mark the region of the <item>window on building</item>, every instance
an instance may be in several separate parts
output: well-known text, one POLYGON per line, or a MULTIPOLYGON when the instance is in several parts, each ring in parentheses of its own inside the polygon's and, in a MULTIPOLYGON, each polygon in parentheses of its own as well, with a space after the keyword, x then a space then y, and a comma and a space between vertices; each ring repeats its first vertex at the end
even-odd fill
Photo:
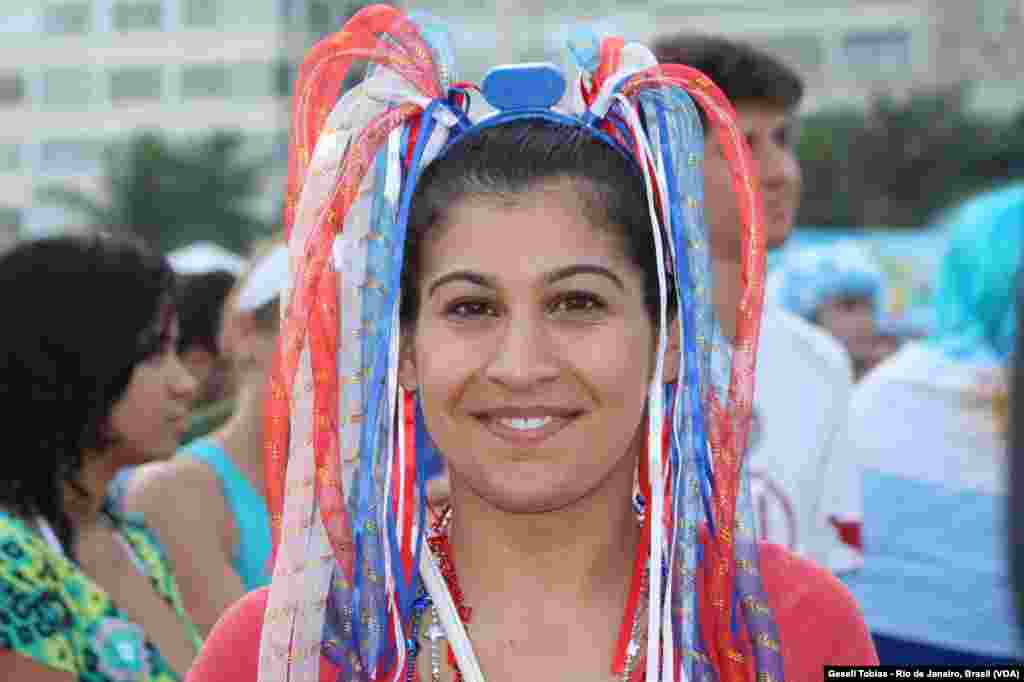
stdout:
POLYGON ((15 235, 19 232, 22 224, 22 211, 16 207, 0 205, 0 232, 4 232, 15 235))
MULTIPOLYGON (((221 8, 221 24, 227 26, 251 28, 255 26, 260 26, 280 28, 281 24, 276 0, 219 0, 221 8)), ((343 0, 333 0, 339 2, 343 0)))
POLYGON ((211 97, 226 96, 229 92, 229 73, 227 67, 222 64, 198 64, 185 66, 182 71, 181 88, 182 96, 187 98, 198 97, 211 97))
POLYGON ((17 106, 23 102, 26 95, 24 79, 19 72, 0 72, 0 107, 10 107, 17 106))
POLYGON ((119 31, 134 31, 157 30, 161 29, 163 12, 160 0, 150 0, 146 1, 118 2, 113 6, 113 27, 119 31))
POLYGON ((10 172, 19 170, 21 166, 20 147, 19 143, 9 142, 0 142, 0 172, 10 172))
POLYGON ((322 36, 335 31, 340 27, 336 14, 332 6, 332 3, 327 0, 309 0, 306 8, 307 30, 312 34, 318 36, 322 36))
POLYGON ((812 72, 820 70, 824 63, 825 53, 821 38, 814 35, 791 35, 775 36, 757 42, 766 50, 776 56, 787 64, 804 71, 812 72))
POLYGON ((35 8, 28 8, 16 9, 13 7, 0 7, 0 34, 23 34, 34 33, 38 31, 37 24, 37 12, 35 8))
POLYGON ((977 15, 979 28, 988 36, 998 36, 1006 30, 1014 14, 1013 0, 986 0, 977 3, 977 15))
POLYGON ((286 129, 275 134, 273 147, 274 161, 283 166, 287 166, 290 141, 290 133, 286 129))
POLYGON ((274 68, 275 72, 274 78, 275 94, 280 97, 290 97, 293 91, 293 86, 297 73, 297 69, 295 65, 283 60, 277 63, 274 68))
POLYGON ((220 0, 184 0, 184 4, 182 10, 182 18, 184 26, 193 27, 212 27, 217 26, 221 18, 221 4, 220 0))
POLYGON ((43 71, 43 93, 42 97, 44 107, 54 109, 80 109, 88 107, 91 101, 93 88, 92 75, 88 69, 80 68, 54 68, 43 71))
POLYGON ((110 98, 114 103, 136 100, 147 100, 160 99, 162 94, 162 69, 158 67, 123 67, 110 71, 109 76, 109 88, 110 98))
POLYGON ((848 67, 855 75, 869 77, 883 77, 888 75, 905 73, 911 67, 911 33, 904 29, 881 29, 879 30, 860 30, 849 33, 843 38, 843 52, 848 67))
POLYGON ((230 95, 240 97, 270 97, 275 93, 274 69, 272 64, 265 62, 244 62, 232 65, 230 69, 230 95))
POLYGON ((43 28, 46 33, 58 35, 83 34, 89 32, 91 25, 91 7, 89 2, 73 2, 45 6, 43 13, 43 28))
POLYGON ((41 171, 51 174, 72 173, 78 173, 96 170, 101 163, 105 146, 101 141, 94 139, 53 139, 41 143, 40 164, 41 171))

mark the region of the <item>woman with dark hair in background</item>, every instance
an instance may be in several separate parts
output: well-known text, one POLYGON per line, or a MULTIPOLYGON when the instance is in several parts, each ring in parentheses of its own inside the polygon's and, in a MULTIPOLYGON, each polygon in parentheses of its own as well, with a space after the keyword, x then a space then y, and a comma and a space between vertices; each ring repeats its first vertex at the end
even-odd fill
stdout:
POLYGON ((264 495, 263 456, 264 404, 280 326, 280 293, 287 280, 288 254, 284 245, 275 245, 255 259, 253 267, 240 277, 237 287, 227 298, 220 341, 225 358, 232 364, 231 383, 235 387, 234 410, 226 422, 207 435, 187 443, 174 458, 138 468, 126 489, 125 508, 142 516, 161 539, 176 567, 186 608, 203 634, 210 630, 225 608, 247 592, 270 583, 271 523, 264 495))
POLYGON ((220 427, 230 416, 234 406, 228 359, 224 357, 219 339, 223 311, 227 298, 236 285, 237 277, 224 269, 181 276, 176 296, 180 325, 178 348, 179 357, 198 383, 195 402, 182 443, 205 435, 220 427))
POLYGON ((5 410, 5 441, 9 453, 0 484, 0 679, 24 682, 111 682, 123 680, 177 681, 185 674, 201 643, 184 610, 173 575, 160 546, 141 523, 121 517, 105 499, 105 490, 119 468, 171 456, 180 438, 195 383, 176 356, 177 322, 172 296, 174 276, 166 261, 133 241, 106 236, 52 238, 19 245, 0 258, 0 295, 12 321, 0 339, 0 392, 5 410))

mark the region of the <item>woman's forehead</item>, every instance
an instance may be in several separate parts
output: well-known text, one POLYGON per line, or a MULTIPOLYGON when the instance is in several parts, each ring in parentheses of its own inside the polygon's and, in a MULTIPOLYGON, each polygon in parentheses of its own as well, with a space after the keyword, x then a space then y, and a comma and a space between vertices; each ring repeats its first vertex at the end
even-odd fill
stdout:
POLYGON ((582 263, 620 269, 628 265, 622 242, 607 226, 595 223, 590 212, 569 185, 533 189, 512 197, 473 196, 459 201, 448 211, 445 223, 424 246, 425 273, 428 277, 452 269, 539 275, 582 263))

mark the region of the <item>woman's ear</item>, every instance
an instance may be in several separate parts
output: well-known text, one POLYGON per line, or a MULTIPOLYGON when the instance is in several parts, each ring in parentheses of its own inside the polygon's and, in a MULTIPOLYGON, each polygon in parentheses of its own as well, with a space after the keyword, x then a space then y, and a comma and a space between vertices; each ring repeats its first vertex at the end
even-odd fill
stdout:
POLYGON ((398 374, 399 384, 408 392, 413 392, 417 390, 418 386, 418 374, 415 359, 415 352, 413 339, 411 335, 403 334, 400 346, 400 350, 398 374))

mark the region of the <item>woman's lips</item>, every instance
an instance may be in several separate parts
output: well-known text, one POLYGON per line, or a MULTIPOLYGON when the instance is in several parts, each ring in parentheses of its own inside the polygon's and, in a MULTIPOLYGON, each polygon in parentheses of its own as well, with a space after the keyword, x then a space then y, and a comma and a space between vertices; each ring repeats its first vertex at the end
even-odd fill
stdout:
POLYGON ((492 414, 476 415, 487 430, 497 437, 510 443, 521 445, 537 444, 557 434, 582 413, 576 412, 566 414, 535 414, 528 416, 500 416, 492 414))

